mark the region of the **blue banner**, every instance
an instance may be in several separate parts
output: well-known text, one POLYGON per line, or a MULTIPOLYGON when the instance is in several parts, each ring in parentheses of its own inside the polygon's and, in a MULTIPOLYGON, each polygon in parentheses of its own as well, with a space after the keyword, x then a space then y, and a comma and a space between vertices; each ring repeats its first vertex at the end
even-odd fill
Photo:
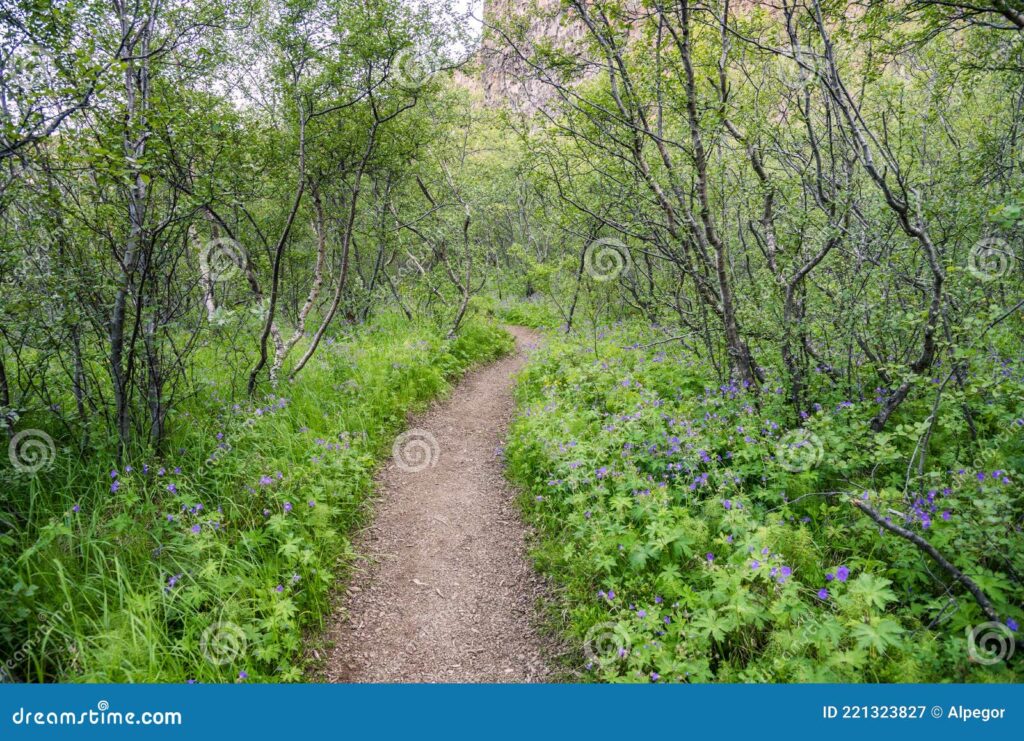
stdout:
POLYGON ((233 739, 296 738, 295 734, 324 733, 330 738, 442 736, 447 739, 536 738, 691 738, 698 735, 732 738, 747 734, 757 741, 773 738, 882 739, 920 735, 929 739, 960 738, 1024 739, 1023 691, 1020 685, 295 685, 1 685, 0 690, 0 738, 229 738, 233 739))

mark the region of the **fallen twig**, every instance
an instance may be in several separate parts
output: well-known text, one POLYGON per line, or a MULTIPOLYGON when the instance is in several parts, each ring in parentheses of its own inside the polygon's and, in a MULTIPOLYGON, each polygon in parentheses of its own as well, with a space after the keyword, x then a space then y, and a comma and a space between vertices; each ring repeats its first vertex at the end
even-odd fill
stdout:
POLYGON ((961 571, 947 559, 929 542, 915 533, 893 523, 861 499, 850 499, 851 503, 871 518, 883 528, 909 541, 930 556, 957 581, 961 582, 973 596, 987 617, 994 622, 999 622, 999 617, 992 603, 978 585, 961 571))

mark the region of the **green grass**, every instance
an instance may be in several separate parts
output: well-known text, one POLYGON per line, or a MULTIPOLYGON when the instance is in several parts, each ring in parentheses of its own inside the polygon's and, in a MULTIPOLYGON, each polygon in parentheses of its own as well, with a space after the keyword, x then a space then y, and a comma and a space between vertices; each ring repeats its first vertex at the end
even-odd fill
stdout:
POLYGON ((471 305, 480 312, 509 325, 522 326, 537 329, 555 329, 562 325, 564 321, 554 306, 537 295, 536 300, 518 301, 505 299, 501 300, 491 295, 479 295, 473 297, 471 305))
POLYGON ((773 378, 759 397, 732 384, 719 385, 709 368, 675 344, 639 347, 660 337, 637 323, 603 330, 596 348, 553 333, 523 372, 518 388, 520 411, 505 452, 512 478, 523 487, 522 508, 538 534, 532 556, 557 587, 557 603, 547 606, 572 647, 564 671, 583 680, 614 682, 967 682, 1020 681, 1020 652, 1007 658, 1015 625, 1023 620, 1016 577, 1024 567, 1024 541, 1018 525, 1024 513, 1024 442, 1021 438, 1024 360, 1008 334, 1004 350, 975 358, 967 395, 980 436, 975 444, 966 445, 958 404, 941 410, 924 471, 905 486, 908 464, 931 406, 926 391, 907 403, 884 434, 871 434, 868 424, 878 407, 874 397, 846 399, 822 380, 813 388, 819 401, 802 421, 809 447, 786 447, 787 431, 798 429, 773 378), (993 627, 969 593, 911 543, 882 530, 850 504, 863 500, 928 540, 988 593, 1002 623, 993 627), (1005 661, 992 661, 1001 639, 1005 661))
POLYGON ((438 329, 389 315, 326 344, 296 383, 253 402, 230 398, 227 380, 212 361, 201 367, 206 389, 173 416, 166 457, 134 460, 112 477, 112 457, 99 453, 80 457, 60 448, 52 467, 32 476, 2 471, 11 528, 1 536, 0 649, 8 676, 25 681, 154 682, 294 681, 303 678, 303 632, 321 625, 340 571, 353 554, 348 536, 364 519, 374 471, 409 414, 448 390, 450 381, 475 364, 487 362, 509 351, 512 337, 495 325, 474 318, 449 342, 438 329))

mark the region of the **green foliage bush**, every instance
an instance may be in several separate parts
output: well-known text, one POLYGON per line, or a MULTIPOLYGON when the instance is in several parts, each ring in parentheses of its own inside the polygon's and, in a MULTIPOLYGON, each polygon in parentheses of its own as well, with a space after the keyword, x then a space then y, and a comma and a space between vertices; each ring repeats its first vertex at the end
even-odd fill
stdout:
POLYGON ((507 302, 499 304, 496 311, 497 316, 503 321, 509 324, 539 329, 548 329, 555 328, 564 323, 553 308, 545 302, 539 301, 532 302, 507 302))
MULTIPOLYGON (((348 535, 364 518, 375 465, 390 452, 390 440, 408 415, 448 388, 448 380, 511 349, 512 338, 498 326, 473 319, 450 341, 439 330, 386 315, 347 336, 329 340, 300 381, 258 401, 230 402, 220 384, 213 383, 177 419, 166 458, 135 461, 117 470, 102 453, 77 459, 65 448, 50 469, 31 477, 3 470, 4 505, 19 525, 0 534, 0 627, 0 651, 7 676, 33 681, 156 682, 256 680, 293 681, 302 677, 303 630, 317 627, 329 608, 329 594, 352 551, 348 535)), ((216 378, 219 369, 208 364, 209 377, 216 378)))
MULTIPOLYGON (((1020 522, 1024 512, 1021 478, 1024 372, 1019 351, 977 359, 969 397, 980 433, 976 445, 958 443, 961 410, 954 404, 939 417, 924 471, 907 480, 908 462, 921 436, 922 424, 903 421, 877 436, 867 428, 877 400, 838 398, 823 392, 799 435, 812 445, 794 447, 783 394, 769 382, 759 396, 730 383, 722 384, 677 344, 635 345, 645 328, 630 325, 604 334, 596 347, 554 336, 523 372, 519 388, 521 413, 514 424, 506 454, 512 476, 524 487, 523 508, 539 532, 535 555, 538 565, 565 589, 551 613, 567 615, 563 630, 583 650, 571 668, 599 681, 842 682, 1019 681, 1020 655, 989 665, 981 636, 987 630, 1008 643, 1022 617, 1019 578, 1024 562, 1020 522), (860 499, 928 540, 985 590, 1005 624, 977 631, 972 662, 969 632, 988 621, 969 593, 911 543, 880 528, 850 503, 860 499)), ((926 419, 927 405, 906 405, 906 419, 926 419)))

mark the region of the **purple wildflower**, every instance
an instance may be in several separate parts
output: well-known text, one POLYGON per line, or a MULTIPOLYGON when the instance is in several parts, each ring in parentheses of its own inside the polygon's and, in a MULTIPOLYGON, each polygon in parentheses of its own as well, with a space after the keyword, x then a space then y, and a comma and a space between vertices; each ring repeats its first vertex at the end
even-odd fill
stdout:
POLYGON ((817 592, 817 596, 820 600, 824 601, 829 598, 829 593, 827 589, 823 587, 817 592))

